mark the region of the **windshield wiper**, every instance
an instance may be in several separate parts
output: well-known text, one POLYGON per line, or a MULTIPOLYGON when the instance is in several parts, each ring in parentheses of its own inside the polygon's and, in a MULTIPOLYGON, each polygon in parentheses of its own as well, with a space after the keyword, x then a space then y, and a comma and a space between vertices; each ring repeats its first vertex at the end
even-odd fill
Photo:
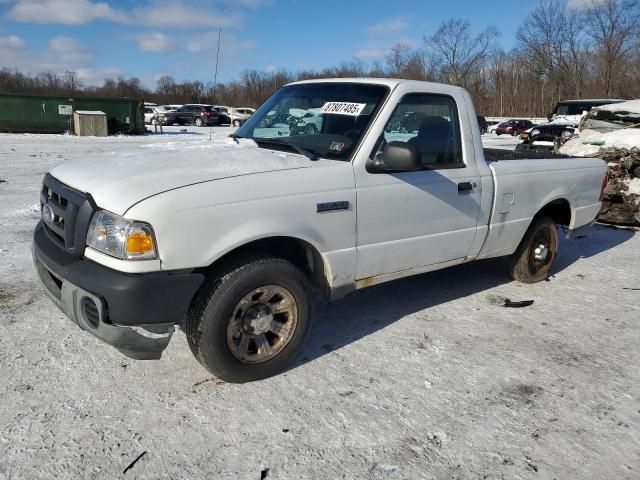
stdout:
POLYGON ((314 161, 318 160, 318 157, 315 153, 305 149, 296 144, 276 139, 259 139, 253 138, 254 141, 260 145, 260 143, 278 145, 287 146, 294 150, 298 153, 307 157, 311 160, 314 161))

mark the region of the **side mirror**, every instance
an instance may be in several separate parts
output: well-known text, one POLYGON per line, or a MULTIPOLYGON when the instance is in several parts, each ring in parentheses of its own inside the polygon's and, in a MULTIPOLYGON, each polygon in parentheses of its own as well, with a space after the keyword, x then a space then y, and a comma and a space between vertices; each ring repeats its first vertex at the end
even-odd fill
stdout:
POLYGON ((422 168, 420 152, 413 144, 402 142, 394 141, 387 143, 381 156, 376 156, 376 158, 368 170, 372 173, 402 172, 405 171, 416 171, 422 168))
POLYGON ((553 114, 552 113, 548 113, 547 116, 548 121, 552 121, 551 120, 553 116, 553 114))

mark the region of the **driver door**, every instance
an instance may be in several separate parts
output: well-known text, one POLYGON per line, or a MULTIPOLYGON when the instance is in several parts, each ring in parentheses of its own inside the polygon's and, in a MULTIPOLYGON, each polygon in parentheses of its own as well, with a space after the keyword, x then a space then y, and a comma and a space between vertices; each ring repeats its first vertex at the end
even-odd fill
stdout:
MULTIPOLYGON (((381 155, 385 143, 392 141, 408 142, 416 146, 421 154, 422 170, 397 173, 370 173, 364 168, 356 168, 357 196, 357 265, 356 280, 365 279, 445 263, 460 263, 464 261, 474 241, 480 212, 481 186, 480 176, 474 162, 465 157, 467 153, 462 132, 460 118, 467 118, 463 99, 450 96, 430 93, 409 93, 403 96, 389 120, 378 145, 371 155, 381 155)), ((463 133, 470 136, 470 126, 463 133)))

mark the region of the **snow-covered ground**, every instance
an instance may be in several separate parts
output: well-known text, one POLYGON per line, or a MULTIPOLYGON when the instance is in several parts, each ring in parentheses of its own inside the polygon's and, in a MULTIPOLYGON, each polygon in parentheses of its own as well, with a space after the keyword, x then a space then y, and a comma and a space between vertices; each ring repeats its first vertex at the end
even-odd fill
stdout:
MULTIPOLYGON (((640 239, 635 231, 595 227, 562 244, 552 279, 529 286, 509 281, 501 260, 483 261, 373 287, 317 309, 314 328, 301 357, 290 370, 274 378, 244 385, 222 384, 211 378, 192 357, 183 334, 177 332, 161 361, 131 361, 72 324, 52 305, 37 282, 30 258, 31 233, 38 218, 38 192, 43 174, 58 163, 96 153, 166 142, 179 145, 208 141, 209 130, 173 127, 169 136, 80 138, 51 135, 0 135, 0 474, 0 478, 129 478, 354 479, 488 478, 637 479, 640 469, 640 239), (530 308, 503 308, 504 299, 536 301, 530 308), (139 455, 139 462, 122 474, 139 455)), ((487 135, 483 139, 487 146, 514 146, 517 139, 487 135)), ((232 130, 214 128, 214 139, 232 130)))

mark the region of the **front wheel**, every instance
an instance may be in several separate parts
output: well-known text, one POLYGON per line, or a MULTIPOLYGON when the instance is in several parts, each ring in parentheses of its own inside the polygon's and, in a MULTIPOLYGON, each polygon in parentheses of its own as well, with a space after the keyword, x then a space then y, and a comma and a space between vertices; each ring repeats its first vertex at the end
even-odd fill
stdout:
POLYGON ((239 383, 267 378, 283 370, 293 359, 301 348, 311 323, 308 279, 295 265, 281 258, 265 256, 239 258, 220 275, 216 275, 199 295, 188 316, 185 328, 189 345, 195 357, 208 371, 226 382, 239 383))
POLYGON ((510 274, 513 279, 523 283, 536 283, 549 277, 552 266, 557 254, 559 242, 557 225, 550 217, 539 217, 534 219, 515 253, 511 255, 509 263, 510 274))
POLYGON ((237 120, 237 119, 233 121, 233 126, 236 127, 240 127, 241 125, 241 124, 240 120, 237 120))

